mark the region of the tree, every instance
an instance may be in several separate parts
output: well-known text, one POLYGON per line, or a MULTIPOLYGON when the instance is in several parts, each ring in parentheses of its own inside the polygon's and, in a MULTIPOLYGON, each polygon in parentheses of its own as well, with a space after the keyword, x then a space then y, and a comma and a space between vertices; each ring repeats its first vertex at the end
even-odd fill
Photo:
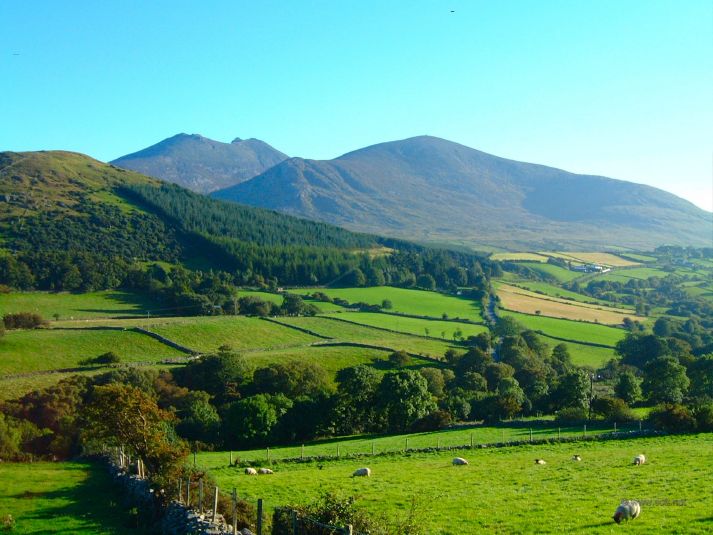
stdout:
POLYGON ((653 334, 628 333, 625 338, 616 343, 616 352, 622 356, 622 363, 640 368, 644 367, 646 363, 659 357, 669 354, 669 348, 665 341, 653 334))
POLYGON ((691 380, 690 391, 692 396, 713 398, 713 354, 709 354, 700 357, 690 365, 687 374, 691 380))
POLYGON ((642 390, 649 400, 655 403, 680 403, 683 399, 689 386, 690 381, 686 374, 685 368, 674 357, 659 357, 646 364, 644 371, 644 379, 642 385, 642 390))
POLYGON ((578 407, 583 408, 587 406, 590 392, 590 382, 586 373, 580 370, 576 370, 566 374, 561 377, 559 384, 551 396, 552 401, 556 408, 578 407))
POLYGON ((245 384, 251 376, 251 369, 245 358, 237 354, 222 352, 216 355, 211 355, 192 361, 181 369, 177 369, 174 374, 178 383, 193 390, 202 390, 221 398, 228 398, 236 394, 238 387, 245 384))
POLYGON ((429 392, 426 379, 417 372, 409 370, 386 374, 380 383, 377 395, 379 406, 385 413, 389 432, 401 432, 407 430, 415 420, 422 417, 437 408, 429 392))
POLYGON ((271 436, 273 430, 282 416, 292 407, 293 403, 282 394, 273 396, 265 394, 260 394, 233 402, 228 407, 223 419, 223 435, 226 441, 226 445, 233 448, 258 445, 266 442, 271 436))
POLYGON ((525 330, 524 326, 514 318, 507 316, 498 318, 494 331, 495 335, 501 337, 512 336, 516 336, 525 330))
POLYGON ((485 369, 484 375, 486 379, 490 390, 492 391, 496 390, 502 379, 514 376, 515 371, 513 367, 505 363, 500 362, 496 362, 487 365, 485 369))
POLYGON ((388 360, 390 364, 394 367, 398 368, 402 368, 408 366, 412 360, 410 356, 407 352, 403 350, 399 350, 389 355, 388 360))
POLYGON ((176 426, 176 429, 180 436, 188 440, 214 444, 218 441, 218 433, 221 421, 217 411, 210 402, 210 394, 200 391, 190 391, 181 401, 180 420, 176 426))
POLYGON ((433 276, 429 274, 422 274, 417 277, 416 284, 421 289, 433 291, 436 287, 436 282, 433 276))
POLYGON ((292 399, 302 396, 313 397, 319 393, 327 391, 329 387, 327 372, 317 363, 304 363, 297 361, 290 361, 286 363, 279 363, 271 366, 256 369, 253 374, 253 386, 254 392, 270 394, 282 394, 292 399))
POLYGON ((393 304, 391 300, 387 299, 385 299, 382 301, 381 308, 385 310, 390 310, 393 308, 393 304))
POLYGON ((627 403, 631 404, 641 399, 642 390, 641 389, 640 382, 636 377, 633 372, 629 370, 625 370, 619 374, 619 378, 617 383, 615 386, 615 391, 616 395, 627 403))
POLYGON ((151 475, 166 478, 177 473, 185 459, 188 451, 185 443, 173 437, 171 426, 175 418, 170 412, 160 409, 151 397, 137 388, 119 384, 94 387, 90 402, 85 406, 84 413, 90 437, 107 445, 122 447, 135 457, 141 458, 151 475))
POLYGON ((375 409, 377 392, 381 379, 380 374, 372 368, 364 365, 360 365, 355 367, 345 368, 339 371, 336 377, 337 385, 337 399, 334 411, 334 417, 336 429, 339 434, 350 434, 357 433, 378 428, 379 422, 375 409))

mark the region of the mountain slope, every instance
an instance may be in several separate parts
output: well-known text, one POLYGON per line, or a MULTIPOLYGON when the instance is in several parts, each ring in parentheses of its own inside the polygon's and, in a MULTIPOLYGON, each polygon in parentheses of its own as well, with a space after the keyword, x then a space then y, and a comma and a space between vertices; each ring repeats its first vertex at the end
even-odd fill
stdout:
POLYGON ((482 280, 482 271, 476 255, 426 249, 410 243, 353 232, 323 223, 300 219, 273 211, 219 201, 164 182, 93 160, 86 156, 70 152, 52 151, 28 153, 0 153, 0 284, 23 289, 64 290, 88 290, 134 285, 159 293, 164 284, 189 287, 192 279, 185 274, 176 279, 161 276, 156 284, 146 282, 147 263, 161 262, 223 273, 210 279, 258 286, 268 281, 285 284, 329 284, 351 274, 355 284, 412 284, 420 274, 432 273, 441 287, 449 287, 465 277, 475 283, 482 280))
POLYGON ((713 238, 713 222, 710 214, 671 194, 651 187, 599 176, 579 175, 549 167, 504 159, 438 138, 423 136, 405 140, 379 144, 349 153, 330 161, 320 161, 291 158, 248 181, 213 193, 214 197, 279 210, 291 214, 341 225, 355 230, 385 234, 423 241, 480 244, 485 243, 520 249, 602 248, 608 246, 647 248, 664 243, 710 245, 713 238))
POLYGON ((140 172, 144 174, 178 184, 194 191, 205 193, 234 185, 257 175, 289 157, 264 142, 256 139, 241 140, 237 138, 230 143, 223 143, 197 135, 179 134, 140 151, 119 158, 110 163, 120 167, 140 172))

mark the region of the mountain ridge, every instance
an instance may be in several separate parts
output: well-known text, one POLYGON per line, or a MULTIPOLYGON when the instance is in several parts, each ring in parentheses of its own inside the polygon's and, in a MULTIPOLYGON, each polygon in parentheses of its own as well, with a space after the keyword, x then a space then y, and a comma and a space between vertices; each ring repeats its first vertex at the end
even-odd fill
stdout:
POLYGON ((279 210, 290 214, 328 222, 363 232, 372 232, 425 242, 451 242, 486 243, 507 248, 600 248, 606 246, 646 248, 667 243, 698 245, 709 245, 713 237, 713 221, 708 213, 689 202, 657 188, 608 177, 572 173, 552 167, 502 158, 453 142, 430 136, 420 136, 403 140, 381 143, 346 153, 331 160, 287 159, 244 183, 213 192, 213 197, 279 210))

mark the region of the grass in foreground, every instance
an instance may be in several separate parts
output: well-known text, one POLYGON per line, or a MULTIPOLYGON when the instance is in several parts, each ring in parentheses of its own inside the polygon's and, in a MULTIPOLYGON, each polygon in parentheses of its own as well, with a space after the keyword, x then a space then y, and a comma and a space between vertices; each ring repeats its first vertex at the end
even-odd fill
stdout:
POLYGON ((15 529, 7 533, 38 534, 125 534, 143 532, 131 528, 129 516, 120 504, 114 487, 104 467, 85 462, 49 463, 22 464, 0 463, 0 520, 10 513, 17 523, 15 529))
POLYGON ((224 467, 210 470, 223 488, 236 487, 240 495, 250 500, 263 498, 268 510, 278 505, 311 502, 326 490, 359 497, 359 506, 375 514, 383 514, 392 519, 404 516, 415 499, 418 523, 430 534, 453 534, 488 532, 509 533, 610 533, 616 530, 639 533, 709 533, 713 520, 713 494, 709 492, 713 469, 710 460, 713 434, 518 447, 457 452, 471 461, 469 466, 453 467, 450 461, 456 453, 416 454, 381 457, 365 460, 344 460, 316 463, 277 465, 273 477, 252 477, 243 475, 242 470, 224 467), (611 518, 621 499, 636 499, 643 502, 641 517, 623 526, 616 526, 611 518), (351 478, 352 471, 361 466, 370 466, 372 478, 351 478), (640 453, 647 455, 647 464, 638 467, 631 464, 631 458, 640 453), (534 458, 544 458, 548 463, 543 466, 534 464, 534 458), (581 462, 571 461, 573 453, 583 456, 581 462))

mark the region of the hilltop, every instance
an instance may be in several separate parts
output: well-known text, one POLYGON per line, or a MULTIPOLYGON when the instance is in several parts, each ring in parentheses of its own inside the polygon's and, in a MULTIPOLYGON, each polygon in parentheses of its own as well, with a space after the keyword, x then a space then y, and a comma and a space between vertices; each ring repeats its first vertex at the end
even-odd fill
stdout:
POLYGON ((646 249, 666 243, 703 246, 710 245, 713 229, 712 215, 674 195, 652 187, 599 176, 574 174, 550 167, 505 159, 436 137, 422 136, 367 147, 327 161, 291 158, 240 184, 212 193, 214 197, 272 209, 361 231, 390 235, 423 242, 487 244, 516 249, 594 249, 613 246, 646 249))
POLYGON ((118 158, 110 163, 119 167, 136 171, 177 184, 197 192, 206 193, 234 185, 257 175, 289 157, 259 139, 244 139, 236 138, 230 143, 223 143, 194 134, 190 135, 181 133, 142 150, 118 158))

